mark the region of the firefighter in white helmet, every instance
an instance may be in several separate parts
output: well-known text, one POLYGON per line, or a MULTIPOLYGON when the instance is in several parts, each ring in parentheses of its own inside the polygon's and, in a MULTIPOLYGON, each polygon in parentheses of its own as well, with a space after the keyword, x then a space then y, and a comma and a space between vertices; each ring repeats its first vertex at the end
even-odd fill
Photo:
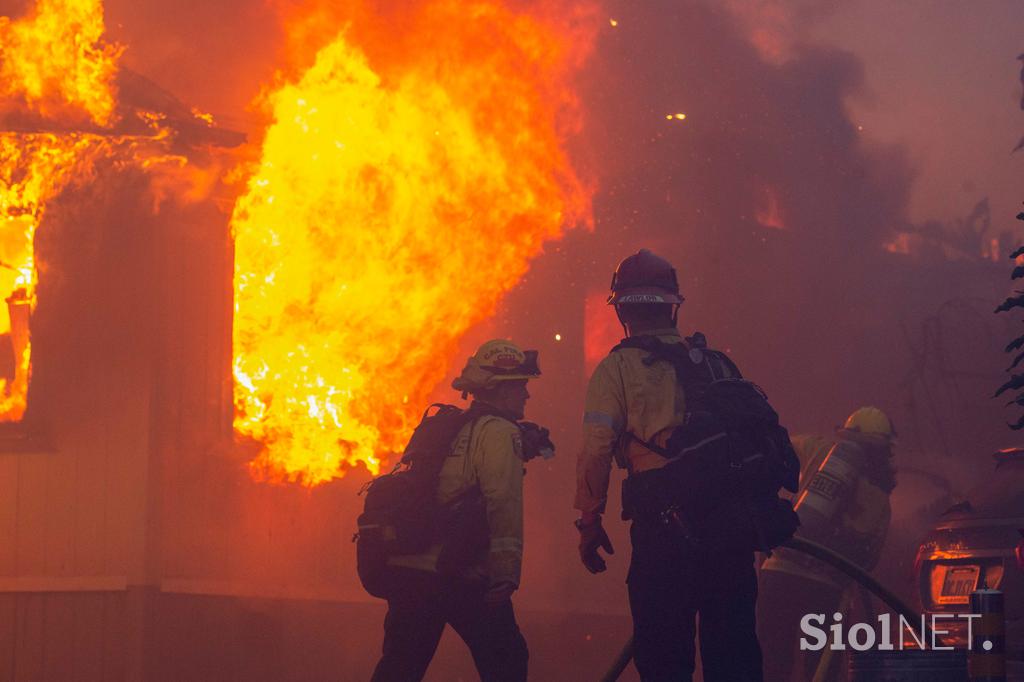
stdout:
POLYGON ((486 538, 476 555, 458 563, 458 572, 453 575, 446 554, 450 548, 439 543, 423 554, 391 557, 396 586, 389 595, 382 657, 373 675, 373 682, 406 682, 423 678, 446 624, 452 626, 469 647, 482 681, 523 681, 527 675, 527 646, 515 620, 511 596, 519 586, 523 546, 523 439, 517 421, 523 418, 528 395, 527 380, 541 376, 535 351, 523 351, 511 341, 496 339, 481 345, 451 386, 474 398, 467 414, 481 413, 459 431, 441 470, 436 499, 442 505, 478 492, 482 527, 486 538))
MULTIPOLYGON (((871 571, 879 560, 888 530, 891 516, 890 496, 896 484, 893 450, 896 433, 890 418, 879 408, 866 406, 854 411, 832 438, 817 436, 796 436, 792 441, 801 461, 800 491, 796 498, 796 508, 802 522, 797 535, 827 547, 867 571, 871 571)), ((765 665, 765 678, 773 681, 813 679, 823 652, 799 651, 800 619, 808 613, 832 614, 838 610, 851 581, 844 574, 800 553, 781 548, 761 566, 758 618, 765 665)))

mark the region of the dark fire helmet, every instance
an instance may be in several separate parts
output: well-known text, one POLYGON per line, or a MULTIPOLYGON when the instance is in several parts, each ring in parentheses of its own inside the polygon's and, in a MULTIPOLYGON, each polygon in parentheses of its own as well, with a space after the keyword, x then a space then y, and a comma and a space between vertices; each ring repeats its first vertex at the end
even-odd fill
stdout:
POLYGON ((621 261, 612 277, 611 288, 612 293, 607 300, 607 304, 614 305, 649 303, 659 303, 680 304, 685 300, 680 294, 676 271, 670 262, 654 254, 649 249, 640 249, 637 253, 629 256, 621 261))

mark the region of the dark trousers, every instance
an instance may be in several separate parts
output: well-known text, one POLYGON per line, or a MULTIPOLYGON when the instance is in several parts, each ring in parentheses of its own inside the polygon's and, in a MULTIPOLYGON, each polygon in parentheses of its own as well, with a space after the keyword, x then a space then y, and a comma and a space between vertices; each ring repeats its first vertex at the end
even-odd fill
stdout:
POLYGON ((633 554, 628 579, 630 603, 634 626, 634 661, 643 682, 690 682, 695 666, 695 639, 698 629, 704 682, 762 682, 761 653, 756 633, 755 612, 757 585, 752 552, 689 546, 664 526, 634 523, 631 532, 633 554))
POLYGON ((415 682, 422 679, 433 656, 446 624, 450 625, 468 646, 482 682, 522 682, 526 680, 528 655, 526 643, 517 625, 511 600, 489 605, 483 601, 484 591, 482 585, 411 569, 396 570, 392 595, 388 600, 382 656, 372 677, 372 682, 415 682))
POLYGON ((842 595, 842 590, 815 580, 779 571, 762 570, 760 578, 761 599, 758 605, 758 626, 765 653, 764 660, 767 679, 780 682, 812 680, 824 651, 799 650, 800 637, 806 637, 800 627, 800 621, 807 613, 824 614, 825 622, 816 626, 826 631, 833 620, 833 614, 839 607, 842 595))

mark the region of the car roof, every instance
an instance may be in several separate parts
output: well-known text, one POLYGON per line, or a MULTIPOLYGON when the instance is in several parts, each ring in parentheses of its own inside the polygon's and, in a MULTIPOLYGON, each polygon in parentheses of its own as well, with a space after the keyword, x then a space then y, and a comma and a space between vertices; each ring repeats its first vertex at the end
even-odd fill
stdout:
POLYGON ((996 452, 996 463, 987 479, 970 491, 966 496, 967 505, 959 504, 943 513, 943 518, 983 518, 1024 517, 1024 448, 1013 448, 996 452))

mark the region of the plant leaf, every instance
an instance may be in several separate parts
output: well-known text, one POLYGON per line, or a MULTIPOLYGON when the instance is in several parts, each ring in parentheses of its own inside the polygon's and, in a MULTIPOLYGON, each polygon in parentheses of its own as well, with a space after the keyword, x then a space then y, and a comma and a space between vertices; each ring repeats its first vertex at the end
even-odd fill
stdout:
POLYGON ((1008 390, 1014 390, 1024 388, 1024 374, 1015 374, 999 388, 993 397, 996 397, 1008 390))

